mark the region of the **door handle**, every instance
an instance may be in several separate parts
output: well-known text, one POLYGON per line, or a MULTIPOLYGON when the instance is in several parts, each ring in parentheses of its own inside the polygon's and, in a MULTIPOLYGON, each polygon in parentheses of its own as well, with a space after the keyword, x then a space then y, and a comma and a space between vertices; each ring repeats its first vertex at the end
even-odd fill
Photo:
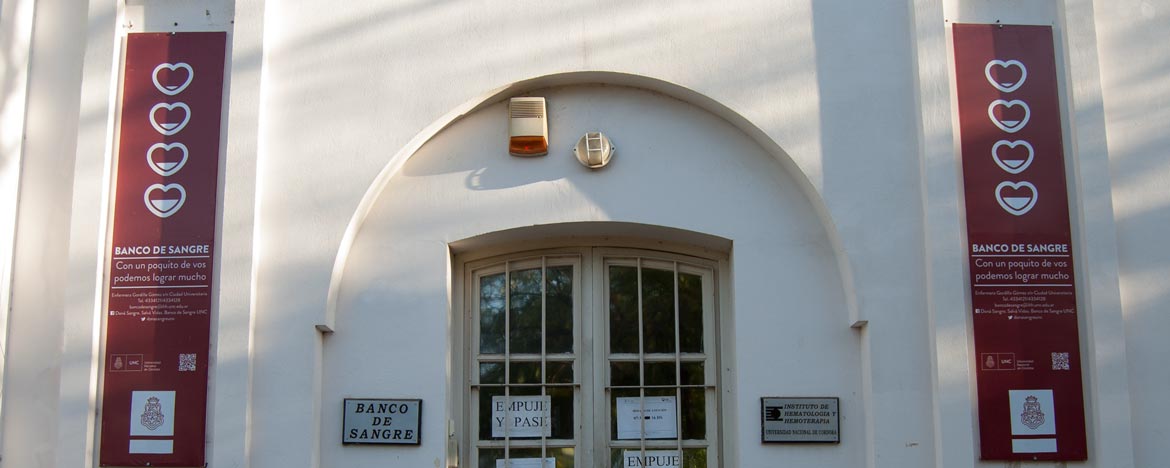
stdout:
POLYGON ((453 421, 449 419, 448 424, 447 458, 447 468, 458 468, 459 462, 459 447, 458 440, 455 433, 455 426, 453 421))

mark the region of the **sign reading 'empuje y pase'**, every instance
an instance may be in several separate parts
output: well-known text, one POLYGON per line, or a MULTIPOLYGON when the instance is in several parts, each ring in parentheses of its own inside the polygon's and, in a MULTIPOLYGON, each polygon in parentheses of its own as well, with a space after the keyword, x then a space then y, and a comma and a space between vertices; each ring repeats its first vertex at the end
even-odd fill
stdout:
POLYGON ((343 424, 342 443, 347 444, 371 444, 420 445, 421 399, 343 399, 343 424))

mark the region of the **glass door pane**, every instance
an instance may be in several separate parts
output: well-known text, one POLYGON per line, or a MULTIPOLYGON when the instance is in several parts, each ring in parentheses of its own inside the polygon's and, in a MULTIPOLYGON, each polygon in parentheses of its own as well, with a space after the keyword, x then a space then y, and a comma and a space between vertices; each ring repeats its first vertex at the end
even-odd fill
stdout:
POLYGON ((475 465, 484 468, 571 468, 576 465, 577 423, 580 413, 577 348, 576 298, 579 260, 572 258, 541 257, 533 259, 503 263, 482 268, 472 274, 474 296, 478 299, 474 308, 473 329, 474 371, 471 376, 475 435, 475 465))
POLYGON ((640 251, 599 248, 478 263, 467 275, 467 345, 468 425, 467 466, 486 468, 545 468, 657 466, 699 467, 718 466, 717 363, 715 356, 715 263, 666 253, 643 258, 640 251))
POLYGON ((610 465, 614 467, 655 466, 706 467, 708 463, 708 428, 713 419, 708 417, 709 403, 714 397, 714 380, 707 372, 709 356, 703 351, 709 349, 711 310, 710 270, 680 263, 635 257, 606 259, 604 266, 608 327, 606 381, 610 465))

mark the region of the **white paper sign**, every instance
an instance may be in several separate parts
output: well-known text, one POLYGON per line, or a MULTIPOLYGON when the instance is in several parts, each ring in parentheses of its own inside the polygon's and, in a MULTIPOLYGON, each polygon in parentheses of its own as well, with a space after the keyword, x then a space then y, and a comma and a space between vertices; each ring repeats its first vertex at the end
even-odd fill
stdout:
POLYGON ((503 437, 507 436, 516 438, 529 437, 551 437, 550 396, 492 396, 492 437, 503 437))
POLYGON ((542 460, 539 458, 525 458, 505 460, 496 460, 496 468, 556 468, 556 462, 555 458, 550 457, 543 460, 544 464, 542 466, 542 460))
POLYGON ((623 453, 623 468, 679 468, 681 465, 681 459, 680 452, 676 450, 648 450, 643 453, 639 450, 625 450, 623 453))
POLYGON ((677 438, 677 410, 676 397, 671 396, 637 398, 635 397, 624 397, 616 399, 617 427, 617 440, 641 439, 644 427, 646 439, 670 439, 677 438))

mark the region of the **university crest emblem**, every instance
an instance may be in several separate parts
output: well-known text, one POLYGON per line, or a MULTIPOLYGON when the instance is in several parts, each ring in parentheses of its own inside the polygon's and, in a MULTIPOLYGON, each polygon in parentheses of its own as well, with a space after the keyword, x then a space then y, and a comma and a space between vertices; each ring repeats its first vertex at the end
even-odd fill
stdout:
POLYGON ((147 401, 144 411, 140 417, 140 421, 141 425, 153 431, 163 425, 165 418, 161 410, 161 405, 157 397, 151 396, 147 401))
POLYGON ((1045 416, 1041 409, 1041 407, 1037 397, 1033 396, 1026 396, 1020 422, 1029 428, 1034 430, 1045 423, 1045 416))

